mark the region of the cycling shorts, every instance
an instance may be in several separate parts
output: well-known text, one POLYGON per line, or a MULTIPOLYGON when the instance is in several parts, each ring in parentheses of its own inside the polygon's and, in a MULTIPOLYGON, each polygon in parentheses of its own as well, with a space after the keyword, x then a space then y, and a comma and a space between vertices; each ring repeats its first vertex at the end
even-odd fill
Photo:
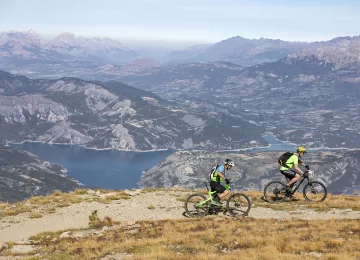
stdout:
POLYGON ((291 170, 282 170, 280 171, 281 173, 282 174, 287 178, 291 180, 292 179, 297 175, 295 174, 299 174, 294 170, 290 169, 291 170))
POLYGON ((217 191, 218 193, 222 193, 227 189, 224 186, 219 183, 215 181, 211 180, 210 183, 211 191, 217 191))

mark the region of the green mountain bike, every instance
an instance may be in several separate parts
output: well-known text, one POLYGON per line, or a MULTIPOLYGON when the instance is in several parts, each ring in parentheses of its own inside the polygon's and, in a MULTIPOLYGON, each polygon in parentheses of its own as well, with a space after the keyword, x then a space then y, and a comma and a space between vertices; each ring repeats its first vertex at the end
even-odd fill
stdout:
POLYGON ((251 208, 251 201, 249 197, 242 193, 237 193, 232 190, 229 185, 226 185, 225 188, 231 191, 231 194, 227 200, 225 206, 221 206, 215 205, 214 200, 215 196, 217 195, 217 191, 211 191, 208 186, 206 181, 205 183, 208 193, 208 197, 201 193, 197 193, 189 195, 185 202, 184 208, 188 216, 195 218, 203 217, 207 215, 211 212, 218 212, 222 211, 225 212, 229 212, 233 216, 247 216, 251 208))
MULTIPOLYGON (((287 198, 291 198, 296 192, 299 188, 301 184, 305 181, 305 185, 302 192, 305 199, 310 202, 321 202, 325 200, 327 196, 327 191, 326 186, 322 183, 318 181, 313 181, 314 175, 313 171, 309 170, 304 172, 303 176, 291 187, 292 190, 290 194, 286 192, 286 184, 280 181, 272 181, 267 184, 264 189, 264 199, 268 202, 274 203, 279 202, 285 201, 287 198)), ((289 183, 290 179, 286 178, 289 183)))

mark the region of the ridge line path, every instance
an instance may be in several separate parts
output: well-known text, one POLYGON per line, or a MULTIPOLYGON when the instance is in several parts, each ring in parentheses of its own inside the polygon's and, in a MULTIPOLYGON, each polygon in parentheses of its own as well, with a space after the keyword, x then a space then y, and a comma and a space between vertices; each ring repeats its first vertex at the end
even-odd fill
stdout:
MULTIPOLYGON (((13 216, 0 217, 0 244, 6 242, 12 241, 14 242, 27 240, 31 236, 47 231, 56 231, 83 228, 88 228, 89 216, 94 210, 98 210, 98 215, 101 219, 107 216, 111 217, 114 221, 131 221, 150 220, 173 219, 185 219, 184 212, 184 202, 179 200, 187 196, 190 192, 176 191, 153 191, 155 192, 136 193, 129 199, 124 199, 113 201, 109 204, 97 202, 83 202, 60 208, 56 208, 56 212, 51 214, 41 212, 42 218, 30 218, 31 212, 24 213, 13 216)), ((279 211, 267 208, 255 206, 250 211, 248 217, 256 219, 292 219, 292 218, 309 220, 320 219, 360 219, 360 211, 356 211, 349 209, 342 210, 338 209, 334 209, 324 212, 315 211, 311 209, 299 209, 292 211, 279 211)), ((45 209, 52 205, 44 205, 39 209, 45 209)))

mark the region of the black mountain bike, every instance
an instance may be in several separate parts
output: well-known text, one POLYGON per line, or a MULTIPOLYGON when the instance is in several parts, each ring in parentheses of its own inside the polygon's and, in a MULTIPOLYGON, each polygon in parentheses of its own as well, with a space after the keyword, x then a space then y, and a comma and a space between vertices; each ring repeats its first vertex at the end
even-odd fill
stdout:
MULTIPOLYGON (((291 198, 293 194, 297 191, 302 183, 307 181, 303 189, 303 195, 306 200, 310 202, 321 202, 325 200, 327 196, 327 191, 326 186, 322 183, 318 181, 313 181, 313 177, 314 175, 313 171, 309 170, 310 171, 305 171, 303 175, 291 188, 292 189, 291 194, 288 194, 285 189, 286 188, 286 184, 280 181, 272 181, 267 184, 264 189, 264 199, 268 202, 274 203, 275 202, 280 202, 284 201, 288 198, 291 198)), ((286 178, 289 183, 290 179, 286 178)))
POLYGON ((247 216, 251 208, 251 201, 248 196, 242 193, 237 193, 232 190, 229 185, 225 185, 225 188, 231 191, 231 194, 227 200, 225 206, 219 206, 214 203, 214 198, 218 192, 212 191, 208 188, 207 182, 205 182, 206 187, 208 191, 208 198, 204 194, 198 193, 192 194, 186 199, 184 207, 187 214, 191 217, 202 217, 207 215, 211 212, 217 213, 221 211, 228 212, 233 216, 247 216))

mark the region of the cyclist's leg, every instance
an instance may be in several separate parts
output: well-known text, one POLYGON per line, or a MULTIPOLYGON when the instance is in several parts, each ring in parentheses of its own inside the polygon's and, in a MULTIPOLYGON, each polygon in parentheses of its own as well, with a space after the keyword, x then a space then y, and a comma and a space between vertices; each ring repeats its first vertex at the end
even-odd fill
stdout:
POLYGON ((225 197, 229 194, 229 192, 224 186, 217 182, 213 181, 210 182, 210 188, 211 186, 212 190, 216 190, 218 194, 218 196, 220 199, 220 200, 225 197))
POLYGON ((230 191, 226 189, 224 189, 226 190, 222 193, 218 195, 220 199, 222 199, 230 194, 230 191))
POLYGON ((211 183, 215 181, 210 181, 210 191, 212 192, 216 192, 212 194, 212 198, 216 200, 219 200, 218 193, 216 189, 214 188, 214 184, 211 183))
POLYGON ((285 171, 281 171, 281 175, 282 173, 286 178, 290 180, 287 184, 286 187, 287 191, 290 192, 291 192, 291 188, 290 187, 299 180, 301 176, 295 171, 293 170, 287 170, 285 171))

